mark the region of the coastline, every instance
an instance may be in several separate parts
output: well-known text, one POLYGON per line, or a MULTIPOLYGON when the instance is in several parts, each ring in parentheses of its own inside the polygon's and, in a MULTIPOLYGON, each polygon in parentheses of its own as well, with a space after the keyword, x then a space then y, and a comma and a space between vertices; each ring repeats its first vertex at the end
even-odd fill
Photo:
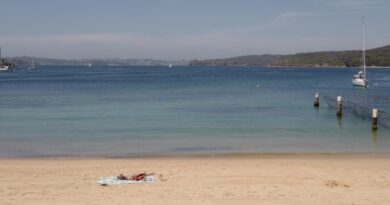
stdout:
POLYGON ((390 199, 390 155, 382 154, 317 153, 296 153, 282 154, 268 153, 246 154, 162 156, 127 158, 6 158, 0 159, 0 192, 2 204, 181 204, 308 204, 386 204, 390 199), (122 173, 128 175, 140 172, 155 173, 158 182, 150 184, 139 184, 104 186, 100 186, 95 183, 100 177, 116 176, 122 173))
MULTIPOLYGON (((325 66, 305 65, 292 65, 290 66, 286 65, 282 66, 262 65, 242 65, 236 64, 238 65, 190 65, 180 66, 183 67, 206 67, 225 68, 273 68, 277 69, 284 68, 298 68, 317 69, 361 69, 361 67, 356 67, 336 66, 325 66)), ((390 66, 368 66, 365 68, 372 69, 389 69, 390 67, 390 66)))
MULTIPOLYGON (((337 66, 317 66, 309 65, 307 66, 302 65, 298 66, 264 66, 267 68, 309 68, 316 69, 327 68, 344 69, 361 69, 361 67, 355 67, 337 66)), ((368 66, 365 68, 372 69, 370 68, 377 69, 386 69, 390 68, 390 66, 368 66)))

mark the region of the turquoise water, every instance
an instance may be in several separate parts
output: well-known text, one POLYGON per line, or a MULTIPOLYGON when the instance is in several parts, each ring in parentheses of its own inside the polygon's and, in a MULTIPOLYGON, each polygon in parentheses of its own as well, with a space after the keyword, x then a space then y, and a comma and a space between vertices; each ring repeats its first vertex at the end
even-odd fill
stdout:
POLYGON ((73 155, 90 156, 122 156, 164 154, 253 152, 334 152, 385 153, 390 152, 390 129, 381 125, 376 133, 371 132, 370 120, 357 117, 352 111, 345 109, 342 119, 337 121, 334 109, 329 108, 322 98, 320 108, 315 110, 312 105, 314 93, 319 92, 321 96, 335 97, 340 94, 346 100, 368 107, 377 107, 382 111, 390 113, 390 69, 370 69, 368 75, 370 86, 367 90, 351 86, 351 76, 358 70, 329 68, 325 69, 291 68, 230 68, 194 67, 92 67, 46 66, 34 71, 18 70, 8 73, 0 73, 0 157, 55 156, 73 155))

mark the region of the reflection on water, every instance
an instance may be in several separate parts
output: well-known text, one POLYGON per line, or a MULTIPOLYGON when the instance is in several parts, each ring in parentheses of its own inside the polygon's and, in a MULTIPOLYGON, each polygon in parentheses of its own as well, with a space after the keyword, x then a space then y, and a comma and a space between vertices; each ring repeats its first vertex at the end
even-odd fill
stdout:
POLYGON ((371 141, 374 152, 377 148, 377 130, 372 130, 371 133, 371 141))
POLYGON ((342 128, 342 116, 336 116, 337 124, 339 128, 342 128))

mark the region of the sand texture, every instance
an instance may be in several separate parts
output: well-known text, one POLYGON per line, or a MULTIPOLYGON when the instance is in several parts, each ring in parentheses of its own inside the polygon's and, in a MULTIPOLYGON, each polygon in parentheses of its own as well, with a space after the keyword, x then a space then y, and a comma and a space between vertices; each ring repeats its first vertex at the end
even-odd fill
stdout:
POLYGON ((167 204, 171 205, 214 204, 273 204, 277 205, 288 204, 306 205, 327 204, 363 205, 381 204, 386 205, 390 204, 390 156, 356 156, 298 155, 296 156, 235 156, 201 157, 166 157, 123 159, 0 159, 0 204, 167 204), (105 186, 100 186, 95 183, 101 176, 115 176, 121 173, 129 175, 143 171, 155 173, 158 181, 152 184, 136 184, 105 186))

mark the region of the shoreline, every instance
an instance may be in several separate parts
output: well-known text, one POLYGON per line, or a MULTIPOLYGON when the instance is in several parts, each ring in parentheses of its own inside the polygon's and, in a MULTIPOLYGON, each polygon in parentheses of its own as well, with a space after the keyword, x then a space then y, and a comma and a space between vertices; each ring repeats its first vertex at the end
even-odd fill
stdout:
MULTIPOLYGON (((305 65, 287 66, 280 66, 260 65, 176 65, 175 67, 187 68, 190 67, 194 68, 205 67, 227 68, 277 68, 275 69, 282 68, 298 68, 319 69, 361 69, 361 67, 357 67, 335 66, 311 66, 305 65)), ((156 67, 160 67, 164 68, 168 66, 169 65, 96 65, 96 67, 101 67, 114 68, 125 67, 123 68, 130 67, 128 68, 135 67, 143 67, 147 69, 147 68, 156 67)), ((83 67, 86 65, 82 64, 73 65, 63 64, 65 65, 57 64, 47 64, 43 65, 39 65, 42 67, 83 67)), ((366 66, 366 68, 371 69, 390 69, 390 66, 366 66)), ((14 70, 24 70, 24 67, 15 67, 14 70)), ((85 68, 88 69, 88 67, 85 68)))
POLYGON ((38 156, 8 156, 4 157, 0 156, 0 160, 32 160, 36 159, 43 160, 60 160, 64 159, 69 160, 108 160, 123 159, 123 160, 130 159, 164 159, 175 158, 179 159, 194 158, 238 158, 242 157, 247 158, 264 158, 271 157, 269 158, 280 157, 354 157, 390 157, 390 153, 379 153, 357 152, 228 152, 226 153, 200 153, 158 154, 153 154, 121 155, 114 156, 94 155, 70 155, 38 156))

